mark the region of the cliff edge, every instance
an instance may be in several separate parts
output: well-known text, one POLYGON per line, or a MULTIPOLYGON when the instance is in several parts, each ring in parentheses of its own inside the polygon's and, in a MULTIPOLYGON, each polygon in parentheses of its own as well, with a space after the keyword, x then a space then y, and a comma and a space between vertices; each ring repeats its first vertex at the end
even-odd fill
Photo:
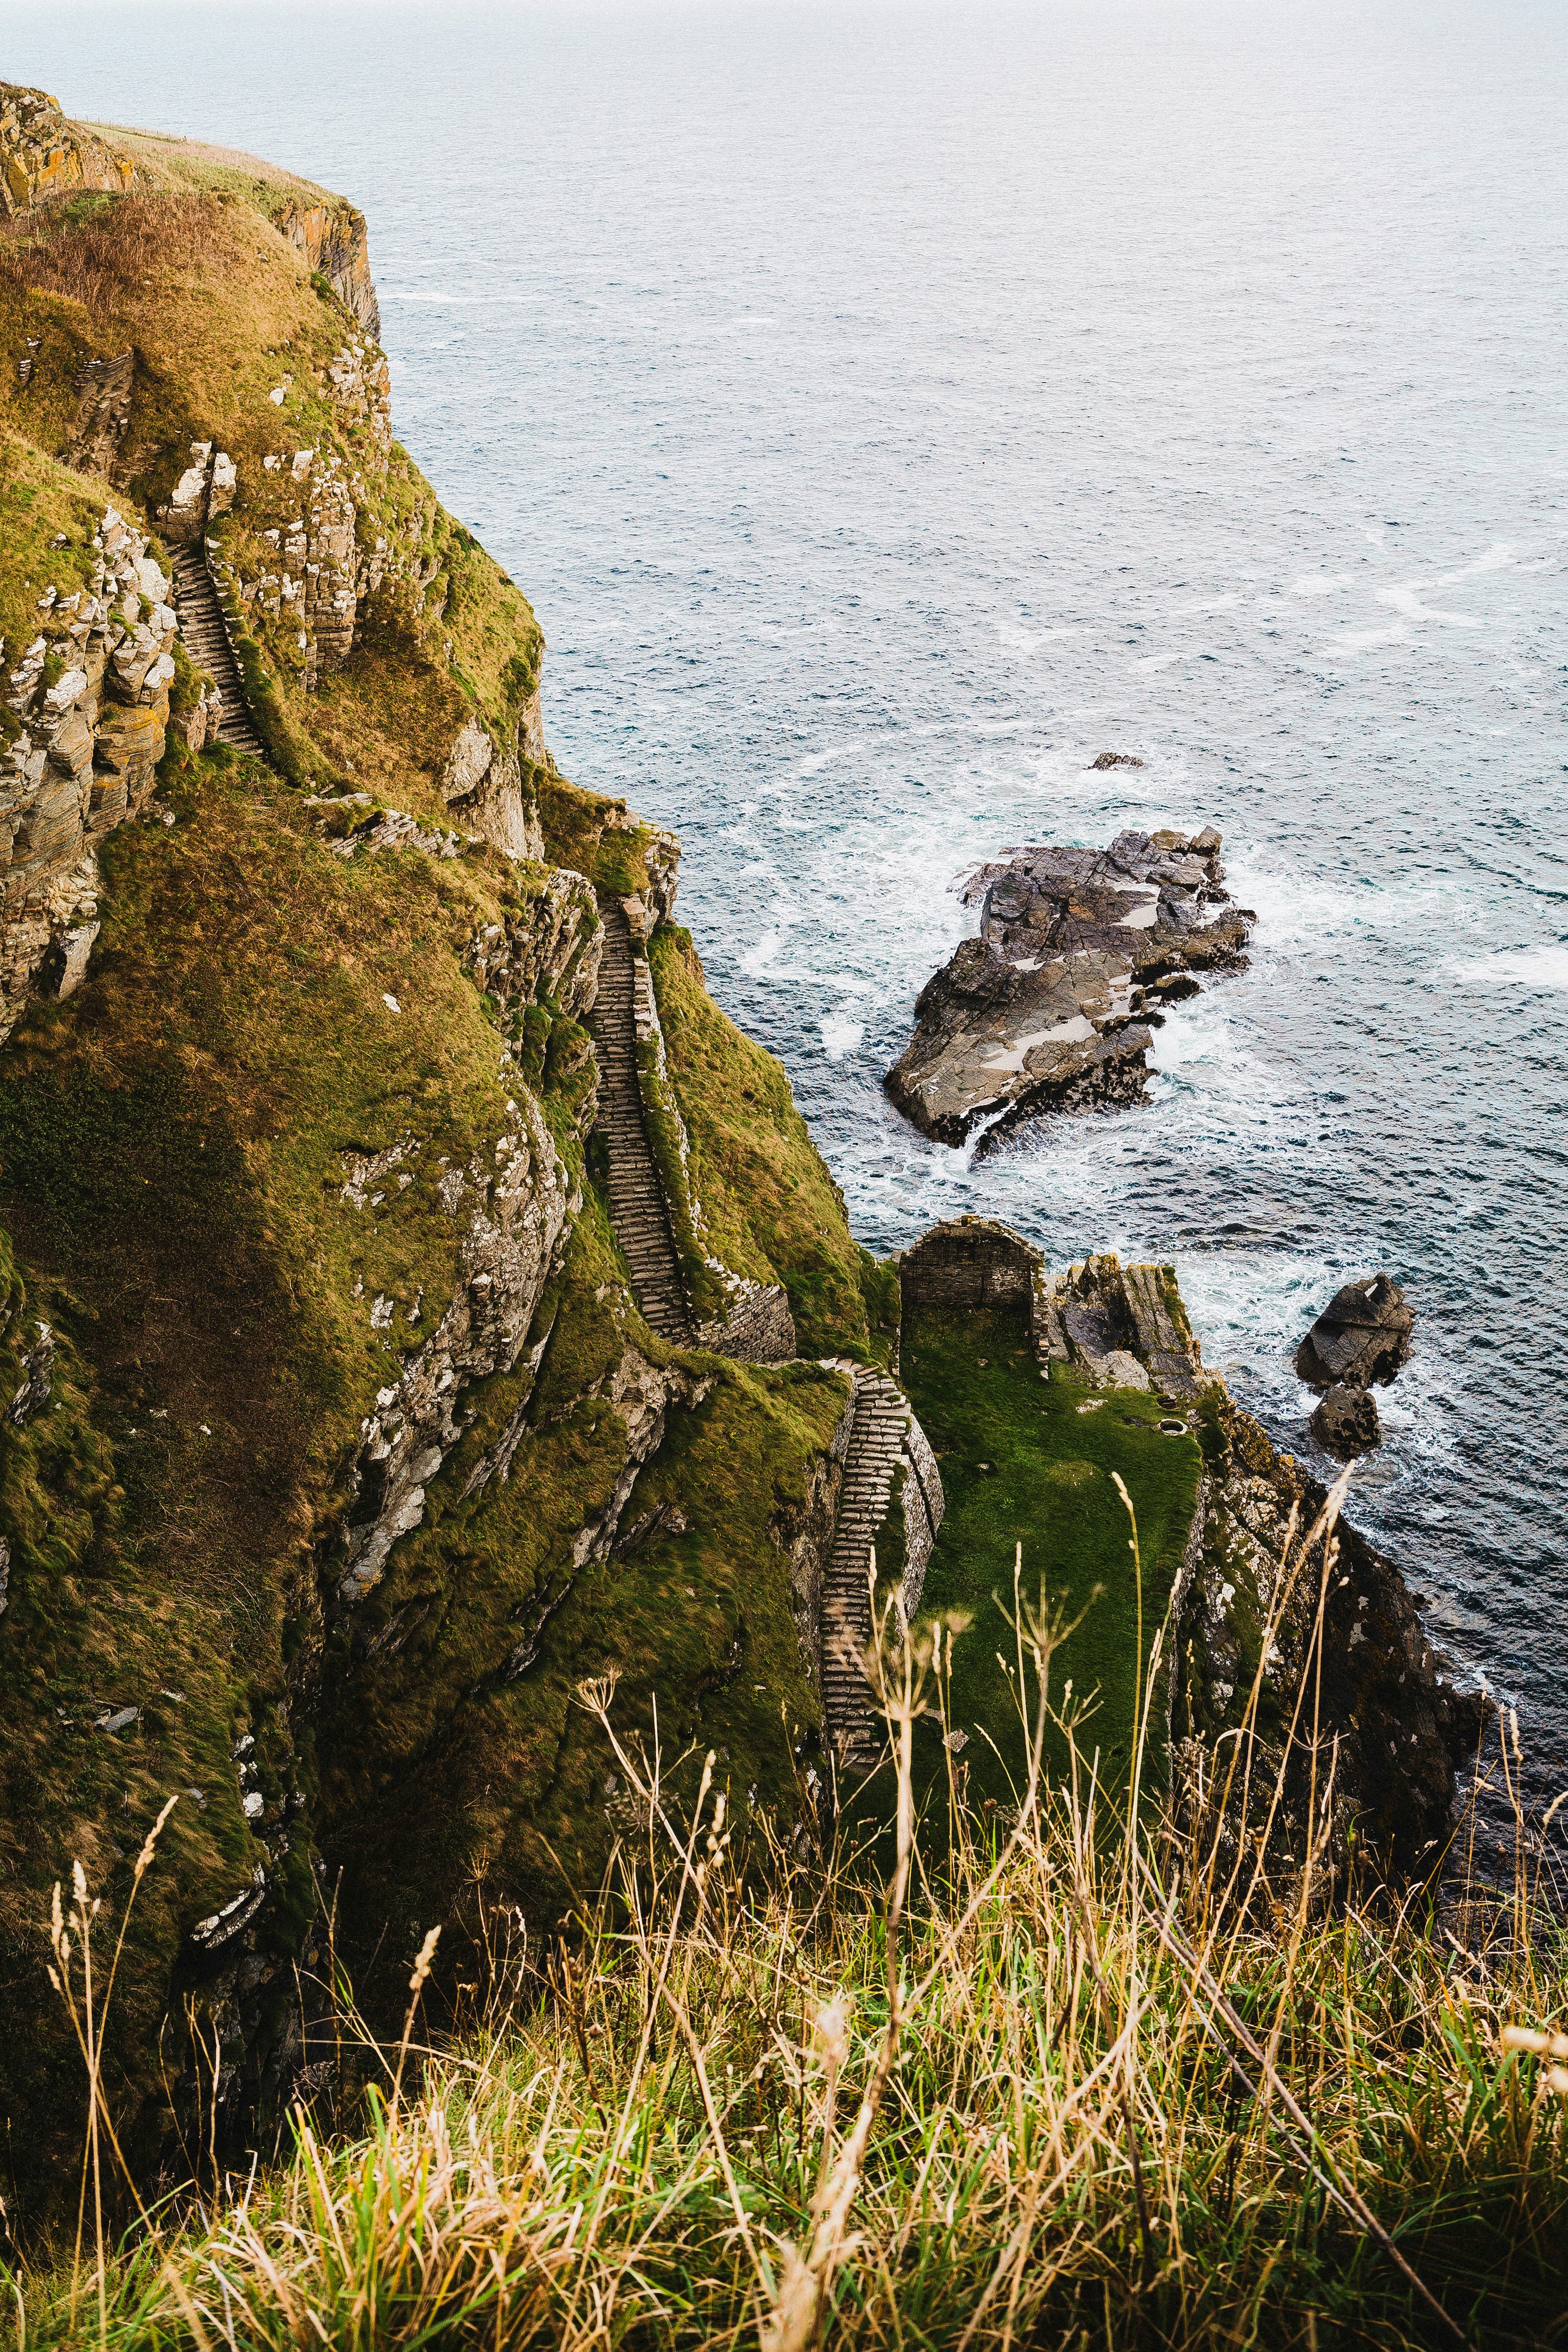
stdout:
POLYGON ((325 1911, 371 2015, 393 2012, 425 1928, 444 1918, 457 1967, 465 1891, 484 1879, 546 1922, 599 1878, 629 1821, 601 1733, 574 1694, 584 1677, 616 1677, 618 1721, 662 1745, 675 1789, 713 1752, 741 1840, 764 1813, 784 1838, 815 1834, 821 1678, 805 1625, 832 1533, 852 1363, 875 1352, 864 1259, 777 1066, 727 1023, 675 918, 679 850, 669 836, 561 775, 543 740, 541 631, 524 595, 441 502, 395 437, 361 217, 332 196, 225 151, 68 124, 40 93, 5 90, 7 215, 0 228, 0 2072, 27 2200, 47 2205, 70 2143, 77 2061, 44 1978, 49 1887, 79 1858, 114 1918, 157 1810, 178 1798, 134 1911, 121 1978, 114 2102, 137 2161, 153 2167, 177 2126, 237 2147, 295 2080, 310 2021, 295 1976, 322 1964, 325 1911), (689 1328, 675 1345, 648 1319, 610 1185, 594 1018, 611 917, 634 943, 637 1108, 676 1250, 689 1328))

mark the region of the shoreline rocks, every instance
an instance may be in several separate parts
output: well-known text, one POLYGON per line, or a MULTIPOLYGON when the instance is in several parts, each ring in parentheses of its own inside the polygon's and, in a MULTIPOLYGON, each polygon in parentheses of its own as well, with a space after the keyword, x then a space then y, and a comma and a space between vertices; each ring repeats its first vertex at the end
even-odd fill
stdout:
POLYGON ((1233 906, 1224 887, 1220 834, 1209 827, 1197 834, 1123 832, 1107 850, 1028 846, 978 869, 962 887, 963 904, 982 906, 979 937, 964 940, 916 1000, 916 1034, 884 1081, 890 1098, 921 1132, 954 1147, 984 1125, 981 1146, 1034 1115, 1133 1102, 1148 1082, 1147 1052, 1163 1004, 1197 993, 1196 970, 1244 969, 1253 915, 1233 906))
POLYGON ((1295 1353, 1297 1377, 1321 1395, 1308 1423, 1315 1442, 1341 1461, 1351 1461, 1382 1444, 1382 1432, 1372 1384, 1389 1385, 1410 1355, 1414 1315, 1400 1286, 1382 1272, 1343 1286, 1315 1321, 1295 1353))
POLYGON ((1341 1461, 1350 1461, 1381 1445, 1382 1433, 1375 1401, 1366 1389, 1339 1381, 1326 1391, 1310 1417, 1310 1428, 1318 1444, 1341 1461))
POLYGON ((1314 1323, 1296 1351, 1295 1366, 1299 1378, 1312 1388, 1325 1391, 1341 1383, 1363 1390, 1374 1384, 1389 1385, 1410 1355, 1414 1315, 1400 1286, 1382 1272, 1342 1286, 1314 1323))

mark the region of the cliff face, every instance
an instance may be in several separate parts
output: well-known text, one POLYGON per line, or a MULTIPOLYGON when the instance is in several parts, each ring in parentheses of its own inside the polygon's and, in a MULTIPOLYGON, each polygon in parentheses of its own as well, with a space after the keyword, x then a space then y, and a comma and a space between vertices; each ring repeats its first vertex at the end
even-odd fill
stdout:
MULTIPOLYGON (((132 1916, 118 1986, 110 2094, 124 2145, 149 2168, 174 2141, 236 2150, 320 2052, 304 2048, 325 1914, 366 2013, 396 2030, 414 1951, 437 1921, 452 1970, 476 1882, 543 1927, 601 1877, 632 1819, 581 1683, 615 1677, 622 1736, 658 1741, 676 1808, 712 1752, 735 1838, 815 1833, 825 1641, 855 1367, 897 1353, 897 1278, 859 1252, 779 1066, 726 1021, 676 914, 679 848, 670 835, 561 775, 544 743, 535 615, 395 441, 361 217, 341 200, 232 152, 116 131, 114 155, 37 94, 5 92, 7 215, 0 243, 0 2071, 15 2174, 36 2207, 62 2189, 77 2146, 78 2058, 45 1977, 49 1887, 79 1859, 117 1933, 142 1838, 169 1796, 178 1800, 132 1916), (600 989, 610 937, 630 1000, 616 1111, 647 1197, 612 1187, 600 989), (658 1228, 674 1316, 657 1314, 637 1237, 658 1228), (189 647, 225 667, 225 707, 189 647)), ((1044 1356, 1197 1396, 1195 1358, 1173 1288, 1156 1269, 1047 1285, 1026 1268, 1044 1356)), ((1194 1556, 1175 1729, 1212 1738, 1241 1683, 1247 1622, 1226 1550, 1254 1505, 1246 1429, 1215 1401, 1211 1481, 1224 1511, 1194 1556)), ((1342 1633, 1351 1696, 1427 1672, 1392 1584, 1342 1633)))
POLYGON ((110 504, 96 514, 88 502, 72 499, 80 537, 57 551, 79 583, 65 593, 52 581, 34 602, 37 634, 26 645, 16 641, 4 680, 7 739, 0 754, 0 869, 4 875, 0 918, 0 1036, 8 1035, 30 990, 64 999, 80 983, 98 929, 98 845, 120 822, 144 810, 164 748, 177 662, 171 583, 140 532, 110 504))
POLYGON ((57 100, 42 90, 0 83, 0 216, 23 215, 40 201, 87 191, 126 191, 136 183, 134 159, 112 147, 88 126, 66 122, 57 100))
MULTIPOLYGON (((776 1066, 723 1020, 673 919, 679 852, 671 838, 559 775, 542 740, 540 632, 528 604, 395 443, 359 216, 249 159, 127 132, 132 184, 54 197, 38 175, 0 241, 0 761, 9 867, 0 915, 0 2078, 28 2198, 46 2203, 76 2135, 75 2058, 44 1977, 48 1887, 78 1857, 117 1920, 142 1836, 168 1795, 179 1798, 133 1914, 117 1997, 115 2113, 142 2160, 154 2162, 177 2114, 231 2146, 292 2078, 308 2015, 295 1976, 321 1959, 322 1888, 335 1896, 338 1946, 373 2013, 394 2013, 424 1928, 458 1918, 476 1875, 544 1923, 604 1872, 621 1822, 603 1738, 574 1695, 580 1678, 615 1674, 623 1729, 659 1738, 676 1788, 714 1750, 742 1839, 755 1811, 809 1823, 805 1764, 820 1723, 816 1665, 798 1635, 799 1586, 826 1539, 848 1378, 813 1360, 748 1363, 666 1342, 647 1323, 608 1212, 590 1015, 612 898, 639 940, 663 1059, 647 1113, 679 1124, 685 1207, 716 1297, 770 1297, 811 1357, 867 1352, 861 1256, 776 1066), (212 690, 175 626, 189 566, 214 579, 265 761, 214 739, 212 690), (187 2018, 220 2059, 205 2089, 183 2041, 187 2018)), ((32 148, 69 143, 56 111, 32 148)))
POLYGON ((380 340, 380 313, 369 261, 367 225, 362 213, 343 201, 331 199, 311 203, 293 198, 277 220, 280 231, 301 250, 310 269, 323 276, 368 338, 380 340))

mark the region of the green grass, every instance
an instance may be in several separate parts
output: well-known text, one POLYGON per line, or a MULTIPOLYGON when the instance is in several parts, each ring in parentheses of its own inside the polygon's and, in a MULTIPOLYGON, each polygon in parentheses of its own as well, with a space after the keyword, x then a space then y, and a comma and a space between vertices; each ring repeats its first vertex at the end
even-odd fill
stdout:
POLYGON ((787 1076, 778 1061, 738 1030, 707 992, 701 964, 688 931, 668 924, 650 941, 649 960, 668 1055, 668 1076, 689 1141, 689 1186, 702 1208, 705 1244, 737 1274, 784 1286, 795 1323, 799 1352, 810 1358, 839 1351, 862 1359, 873 1352, 862 1284, 865 1257, 849 1231, 844 1202, 795 1103, 787 1076))
MULTIPOLYGON (((1005 1805, 1024 1761, 1012 1634, 1001 1611, 1012 1613, 1015 1546, 1023 1542, 1022 1596, 1032 1603, 1041 1591, 1079 1625, 1053 1660, 1052 1703, 1060 1707, 1070 1678, 1080 1758, 1100 1751, 1101 1782, 1119 1789, 1128 1773, 1138 1681, 1138 1591, 1126 1510, 1111 1477, 1119 1473, 1134 1502, 1143 1559, 1143 1662, 1163 1617, 1189 1533, 1202 1465, 1197 1439, 1163 1434, 1157 1423, 1167 1410, 1140 1391, 1089 1391, 1059 1375, 1042 1381, 1023 1310, 940 1311, 916 1307, 905 1317, 900 1377, 938 1459, 948 1507, 923 1590, 922 1613, 966 1612, 973 1622, 954 1650, 951 1715, 971 1742, 963 1752, 973 1792, 1005 1805)), ((1066 1741, 1054 1729, 1047 1751, 1053 1770, 1066 1769, 1066 1741)), ((935 1727, 921 1725, 927 1774, 934 1770, 935 1727)), ((1151 1756, 1158 1769, 1161 1742, 1151 1734, 1151 1756)))
MULTIPOLYGON (((458 2001, 426 2048, 372 2047, 349 2015, 326 2022, 316 2044, 349 2089, 298 2118, 274 2160, 170 2202, 115 2250, 114 2218, 135 2219, 110 2158, 102 2239, 89 2194, 84 2242, 5 2249, 0 2276, 19 2352, 285 2352, 316 2342, 354 2352, 700 2352, 717 2345, 841 2352, 1175 2352, 1560 2348, 1567 2339, 1568 2093, 1540 2045, 1568 2009, 1561 1923, 1470 1916, 1468 1953, 1401 1905, 1347 1918, 1287 1898, 1271 1926, 1206 1902, 1205 1859, 1158 1811, 1137 1838, 1092 1837, 1070 1788, 1028 1805, 1009 1843, 968 1819, 942 1857, 924 1853, 908 1912, 866 1897, 838 1856, 742 1874, 715 1807, 677 1803, 619 1708, 584 1690, 579 1713, 615 1750, 627 1842, 611 1899, 585 1910, 572 1948, 545 1958, 508 1911, 490 1909, 458 2001), (648 1839, 638 1821, 656 1800, 665 1826, 648 1839)), ((100 2000, 105 1935, 86 1888, 68 1920, 79 1951, 63 1972, 80 2008, 83 1944, 95 1940, 100 2000)), ((82 2066, 61 2103, 85 2108, 82 2066)))

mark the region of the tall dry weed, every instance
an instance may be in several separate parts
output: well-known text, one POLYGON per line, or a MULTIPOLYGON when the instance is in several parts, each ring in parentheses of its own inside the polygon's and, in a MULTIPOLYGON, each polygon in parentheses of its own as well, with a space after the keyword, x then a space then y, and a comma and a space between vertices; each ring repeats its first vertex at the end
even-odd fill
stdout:
MULTIPOLYGON (((911 1736, 925 1711, 943 1728, 955 1628, 883 1622, 867 1666, 889 1727, 881 1831, 869 1848, 840 1838, 817 1869, 779 1852, 762 1873, 738 1865, 711 1757, 689 1822, 673 1816, 658 1769, 616 1724, 613 1677, 580 1688, 640 1806, 613 1886, 571 1945, 540 1955, 497 1913, 488 2010, 440 2047, 414 2040, 428 1946, 411 1980, 409 2016, 356 2132, 329 2137, 301 2110, 288 2158, 184 2210, 146 2216, 120 2260, 97 2265, 91 2335, 68 2278, 15 2277, 18 2345, 425 2347, 699 2347, 1112 2346, 1542 2344, 1561 2335, 1568 2231, 1568 2053, 1562 1930, 1532 1898, 1479 1903, 1461 1939, 1427 1894, 1319 1905, 1320 1836, 1260 1905, 1252 1852, 1217 1851, 1225 1809, 1182 1833, 1147 1793, 1109 1791, 1075 1738, 1066 1780, 1047 1785, 1039 1766, 1047 1724, 1072 1736, 1078 1715, 1051 1672, 1064 1629, 1043 1601, 1026 1605, 1019 1561, 1009 1622, 1028 1759, 1008 1820, 977 1820, 953 1772, 942 1821, 917 1818, 911 1736), (868 1884, 870 1852, 887 1854, 880 1885, 868 1884)), ((1301 1538, 1290 1571, 1323 1583, 1333 1513, 1301 1538)), ((1146 1741, 1159 1643, 1137 1727, 1146 1741)), ((1311 1661, 1297 1710, 1311 1725, 1311 1661)))
POLYGON ((175 270, 199 269, 222 260, 226 248, 219 207, 209 198, 177 193, 153 193, 104 200, 101 208, 89 211, 81 204, 51 205, 0 224, 0 270, 18 292, 35 289, 79 303, 97 318, 136 308, 175 270))

